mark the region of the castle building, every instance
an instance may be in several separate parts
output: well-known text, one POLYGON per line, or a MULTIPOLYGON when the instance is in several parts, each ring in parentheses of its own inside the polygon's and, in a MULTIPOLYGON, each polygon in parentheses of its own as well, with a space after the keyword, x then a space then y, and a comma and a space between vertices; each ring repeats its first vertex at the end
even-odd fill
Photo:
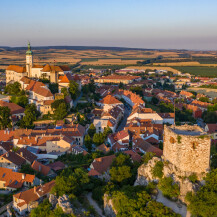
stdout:
POLYGON ((33 52, 32 52, 30 43, 28 43, 28 49, 26 52, 26 66, 9 65, 6 70, 6 81, 7 85, 9 83, 20 82, 21 79, 25 76, 29 78, 39 78, 51 80, 49 81, 53 83, 58 83, 59 76, 63 76, 67 73, 71 73, 71 71, 69 67, 64 65, 60 66, 50 65, 52 64, 40 65, 34 64, 33 52))
POLYGON ((209 135, 201 128, 197 126, 188 126, 190 125, 174 126, 176 125, 169 126, 164 125, 164 141, 163 156, 165 160, 173 164, 178 170, 186 175, 194 173, 198 175, 198 176, 202 176, 208 172, 210 168, 210 154, 211 140, 209 135))

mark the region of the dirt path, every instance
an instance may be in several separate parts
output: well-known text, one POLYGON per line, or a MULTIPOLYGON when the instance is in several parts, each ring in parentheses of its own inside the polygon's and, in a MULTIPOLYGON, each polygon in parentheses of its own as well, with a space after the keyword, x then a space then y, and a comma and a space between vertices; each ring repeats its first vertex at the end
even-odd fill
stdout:
POLYGON ((93 206, 95 210, 98 214, 99 216, 104 217, 105 217, 103 214, 102 210, 98 205, 92 198, 92 193, 88 193, 87 196, 87 198, 91 206, 93 206))

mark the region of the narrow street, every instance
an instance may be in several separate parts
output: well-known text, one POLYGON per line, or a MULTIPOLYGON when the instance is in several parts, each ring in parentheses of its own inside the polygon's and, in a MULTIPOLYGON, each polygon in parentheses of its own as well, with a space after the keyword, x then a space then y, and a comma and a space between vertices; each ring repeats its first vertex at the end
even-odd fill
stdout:
POLYGON ((130 114, 132 109, 131 108, 129 105, 124 105, 124 116, 122 121, 120 125, 117 127, 116 132, 123 130, 127 122, 127 118, 128 118, 130 114))
POLYGON ((88 193, 87 196, 87 198, 91 206, 93 206, 95 210, 100 217, 105 217, 103 214, 103 212, 101 208, 100 208, 96 202, 96 200, 95 202, 92 198, 92 193, 88 193))

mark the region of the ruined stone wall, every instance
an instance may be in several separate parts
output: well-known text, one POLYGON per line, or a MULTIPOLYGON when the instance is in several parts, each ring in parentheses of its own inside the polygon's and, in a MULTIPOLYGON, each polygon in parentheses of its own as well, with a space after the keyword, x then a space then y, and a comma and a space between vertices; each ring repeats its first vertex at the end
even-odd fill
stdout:
MULTIPOLYGON (((201 174, 208 172, 210 165, 210 151, 211 141, 209 136, 204 136, 182 135, 175 133, 171 128, 173 127, 164 126, 164 141, 163 156, 164 160, 167 160, 175 166, 179 170, 186 172, 186 176, 187 175, 192 173, 201 174)), ((194 126, 188 126, 184 126, 176 127, 180 130, 186 130, 184 129, 192 130, 197 129, 195 130, 201 131, 201 129, 194 126)))

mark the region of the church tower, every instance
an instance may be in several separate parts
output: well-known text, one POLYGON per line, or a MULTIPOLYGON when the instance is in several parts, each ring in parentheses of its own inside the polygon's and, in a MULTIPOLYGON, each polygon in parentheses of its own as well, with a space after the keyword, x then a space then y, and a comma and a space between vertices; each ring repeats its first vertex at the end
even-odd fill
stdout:
POLYGON ((33 64, 33 53, 32 53, 30 44, 28 41, 28 50, 26 52, 26 69, 28 77, 32 77, 31 73, 33 64))

